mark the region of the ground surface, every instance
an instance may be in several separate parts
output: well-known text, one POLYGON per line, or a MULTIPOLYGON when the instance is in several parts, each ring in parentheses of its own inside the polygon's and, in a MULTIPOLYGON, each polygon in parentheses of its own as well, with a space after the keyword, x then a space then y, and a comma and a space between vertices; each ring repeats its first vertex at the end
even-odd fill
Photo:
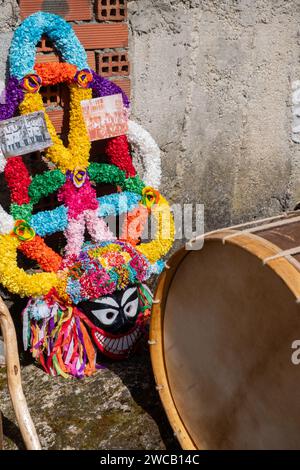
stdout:
MULTIPOLYGON (((32 363, 26 364, 23 357, 22 374, 24 389, 28 404, 40 438, 43 449, 142 449, 146 450, 177 449, 178 445, 173 435, 156 391, 148 352, 146 345, 139 355, 125 362, 108 364, 106 369, 100 370, 94 377, 81 380, 72 380, 50 377, 32 363)), ((0 407, 3 414, 4 436, 4 449, 24 449, 11 404, 6 384, 5 368, 0 370, 0 407)))

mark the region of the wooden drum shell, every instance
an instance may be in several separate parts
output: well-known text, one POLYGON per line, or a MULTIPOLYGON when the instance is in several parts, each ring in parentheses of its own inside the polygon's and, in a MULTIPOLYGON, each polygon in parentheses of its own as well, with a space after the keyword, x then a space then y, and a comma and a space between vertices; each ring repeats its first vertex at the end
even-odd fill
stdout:
POLYGON ((291 255, 286 251, 300 245, 300 217, 291 213, 287 225, 284 218, 280 219, 279 226, 257 222, 253 231, 230 229, 219 230, 205 235, 204 247, 198 251, 180 249, 168 260, 168 267, 160 277, 154 299, 150 332, 150 352, 157 388, 172 427, 183 449, 189 450, 202 449, 300 448, 300 399, 296 388, 300 383, 300 368, 291 363, 292 341, 300 338, 300 268, 298 253, 291 255), (284 256, 278 256, 283 250, 287 252, 284 256))

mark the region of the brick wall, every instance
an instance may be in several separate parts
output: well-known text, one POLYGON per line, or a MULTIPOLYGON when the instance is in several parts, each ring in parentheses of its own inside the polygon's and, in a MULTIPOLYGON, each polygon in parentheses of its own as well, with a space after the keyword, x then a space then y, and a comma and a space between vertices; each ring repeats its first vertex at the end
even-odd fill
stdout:
MULTIPOLYGON (((57 14, 61 16, 72 25, 79 39, 87 51, 88 61, 91 68, 101 75, 115 82, 130 96, 130 73, 128 55, 127 0, 19 0, 20 12, 22 19, 39 10, 57 14)), ((62 130, 63 116, 62 108, 63 102, 59 87, 48 87, 42 90, 44 102, 47 106, 50 117, 58 131, 62 130)), ((60 60, 46 37, 38 44, 36 59, 38 63, 60 60)))

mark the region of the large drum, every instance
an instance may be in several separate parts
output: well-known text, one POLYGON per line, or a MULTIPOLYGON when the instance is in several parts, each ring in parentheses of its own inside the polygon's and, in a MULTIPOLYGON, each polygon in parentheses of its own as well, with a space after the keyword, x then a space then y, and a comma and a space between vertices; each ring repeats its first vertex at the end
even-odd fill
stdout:
POLYGON ((279 217, 208 233, 204 238, 204 247, 200 250, 179 249, 168 262, 167 268, 160 277, 154 301, 150 335, 151 355, 157 387, 170 422, 183 449, 300 449, 300 365, 292 359, 297 356, 294 343, 300 336, 300 212, 295 212, 279 217))

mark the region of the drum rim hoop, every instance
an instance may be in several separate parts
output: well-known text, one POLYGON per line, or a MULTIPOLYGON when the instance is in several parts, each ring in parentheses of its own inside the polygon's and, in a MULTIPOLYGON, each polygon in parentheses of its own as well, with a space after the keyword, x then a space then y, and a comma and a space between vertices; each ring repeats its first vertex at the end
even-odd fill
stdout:
MULTIPOLYGON (((157 286, 154 297, 154 302, 152 308, 149 339, 152 368, 162 404, 167 415, 171 426, 183 450, 204 450, 204 447, 197 447, 184 423, 176 406, 169 383, 165 361, 164 352, 163 323, 164 325, 165 306, 171 283, 182 261, 192 252, 182 247, 173 254, 168 261, 168 269, 163 271, 158 280, 157 286)), ((281 251, 277 246, 259 236, 254 234, 242 232, 225 242, 228 244, 238 246, 262 260, 281 251)), ((267 262, 266 265, 278 275, 295 296, 295 301, 300 299, 300 281, 295 282, 295 276, 299 275, 300 280, 300 272, 293 264, 289 258, 279 258, 267 262)), ((218 241, 222 243, 223 238, 236 230, 225 230, 203 236, 205 241, 218 241)))

